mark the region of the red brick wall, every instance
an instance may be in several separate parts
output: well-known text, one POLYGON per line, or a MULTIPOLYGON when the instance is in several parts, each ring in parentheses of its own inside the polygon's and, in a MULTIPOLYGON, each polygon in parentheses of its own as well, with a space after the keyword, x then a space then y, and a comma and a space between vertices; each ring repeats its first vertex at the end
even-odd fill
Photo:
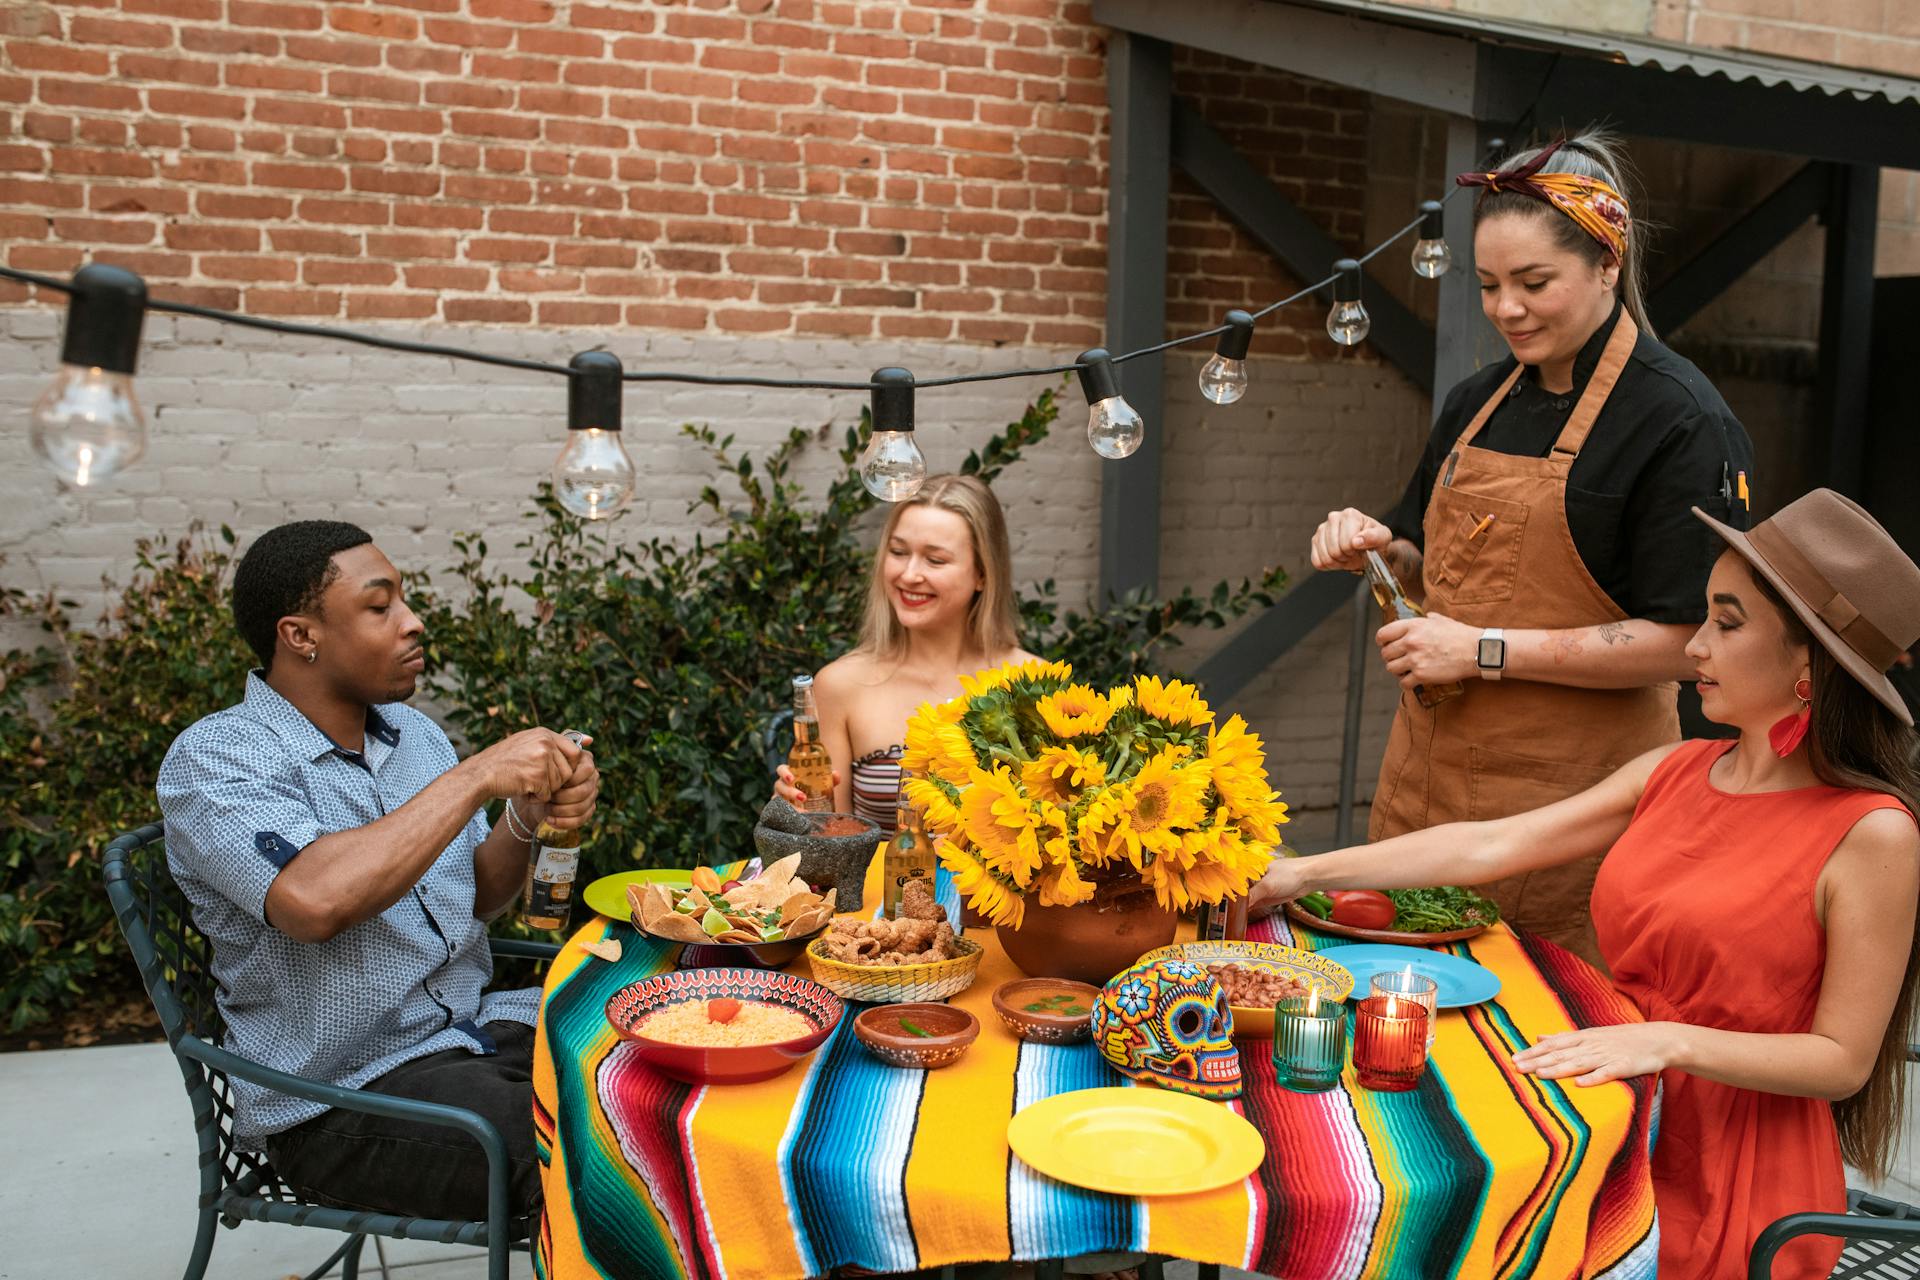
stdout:
MULTIPOLYGON (((59 274, 92 255, 140 270, 165 295, 264 315, 564 326, 629 325, 734 334, 936 339, 1072 347, 1100 341, 1105 307, 1105 38, 1083 0, 605 0, 393 0, 322 3, 305 0, 15 0, 0 11, 0 239, 9 265, 59 274)), ((1364 99, 1233 64, 1182 55, 1179 86, 1348 242, 1359 235, 1364 99)), ((1295 286, 1196 192, 1180 187, 1175 202, 1173 322, 1211 325, 1225 307, 1265 301, 1295 286)), ((1260 349, 1299 351, 1273 332, 1260 349)))

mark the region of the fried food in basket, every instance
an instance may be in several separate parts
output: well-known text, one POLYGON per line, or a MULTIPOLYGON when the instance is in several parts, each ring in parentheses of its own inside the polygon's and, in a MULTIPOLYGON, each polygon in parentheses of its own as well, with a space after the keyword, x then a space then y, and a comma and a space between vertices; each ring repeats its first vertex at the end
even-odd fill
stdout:
POLYGON ((829 958, 853 965, 882 966, 931 963, 959 956, 956 935, 947 920, 945 910, 935 902, 928 887, 918 881, 904 887, 900 919, 863 920, 849 915, 835 919, 821 947, 829 958))
POLYGON ((742 881, 722 881, 710 867, 695 868, 690 889, 677 891, 659 883, 628 885, 627 893, 634 923, 646 933, 676 941, 692 943, 764 943, 805 936, 819 930, 834 913, 835 892, 817 896, 796 873, 801 855, 795 854, 767 866, 757 877, 742 881))

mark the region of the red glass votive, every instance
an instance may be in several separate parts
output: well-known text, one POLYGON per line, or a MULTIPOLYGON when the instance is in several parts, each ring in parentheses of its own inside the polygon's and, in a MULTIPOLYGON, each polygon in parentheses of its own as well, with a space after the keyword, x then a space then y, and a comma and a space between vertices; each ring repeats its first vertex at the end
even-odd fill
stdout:
POLYGON ((1377 995, 1361 1000, 1356 1008, 1353 1053, 1357 1080, 1363 1087, 1378 1091, 1407 1091, 1416 1087, 1427 1063, 1428 1011, 1415 1000, 1377 995))

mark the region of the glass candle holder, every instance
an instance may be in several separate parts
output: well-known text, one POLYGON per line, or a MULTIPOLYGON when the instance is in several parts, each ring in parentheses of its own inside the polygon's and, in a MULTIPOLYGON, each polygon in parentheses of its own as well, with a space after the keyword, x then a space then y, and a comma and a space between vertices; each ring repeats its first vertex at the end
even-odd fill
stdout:
POLYGON ((1353 1053, 1357 1079, 1363 1087, 1378 1091, 1407 1091, 1416 1088, 1427 1063, 1426 1047, 1429 1018, 1426 1008, 1418 1002, 1391 995, 1373 995, 1360 1002, 1356 1009, 1353 1053))
POLYGON ((1294 1092, 1313 1093, 1328 1091, 1338 1083, 1346 1059, 1346 1008, 1342 1001, 1320 999, 1315 995, 1284 998, 1275 1005, 1273 1058, 1278 1083, 1294 1092))
POLYGON ((1370 985, 1370 994, 1376 996, 1390 996, 1419 1003, 1426 1009, 1428 1017, 1426 1040, 1427 1052, 1431 1052, 1434 1041, 1437 1018, 1437 985, 1434 980, 1406 969, 1379 973, 1373 976, 1370 985))

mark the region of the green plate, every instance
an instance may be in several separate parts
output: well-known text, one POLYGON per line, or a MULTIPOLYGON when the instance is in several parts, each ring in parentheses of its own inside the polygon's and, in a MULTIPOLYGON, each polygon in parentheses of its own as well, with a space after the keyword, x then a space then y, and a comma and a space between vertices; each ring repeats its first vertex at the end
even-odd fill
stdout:
POLYGON ((580 897, 588 907, 603 917, 613 920, 627 920, 631 914, 625 891, 629 884, 662 883, 679 888, 691 887, 690 869, 638 869, 604 876, 590 883, 580 897))

